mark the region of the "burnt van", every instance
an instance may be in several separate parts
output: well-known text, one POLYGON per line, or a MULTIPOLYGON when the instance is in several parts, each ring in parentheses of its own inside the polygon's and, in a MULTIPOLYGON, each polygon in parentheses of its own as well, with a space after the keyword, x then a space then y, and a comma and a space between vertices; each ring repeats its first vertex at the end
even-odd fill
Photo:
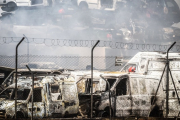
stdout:
MULTIPOLYGON (((79 102, 76 83, 74 79, 74 78, 69 75, 65 74, 61 74, 61 72, 58 72, 54 73, 53 71, 49 70, 35 70, 31 69, 36 74, 34 78, 34 92, 32 92, 32 74, 27 71, 18 71, 18 78, 17 89, 18 87, 17 94, 17 106, 16 117, 19 118, 25 118, 32 117, 32 110, 33 112, 33 117, 36 118, 57 117, 64 117, 68 115, 77 115, 79 110, 79 102), (33 96, 33 109, 32 106, 32 94, 33 96)), ((15 83, 14 83, 5 88, 0 94, 0 105, 1 103, 0 109, 1 117, 4 118, 14 118, 15 114, 15 83)))
MULTIPOLYGON (((164 97, 164 101, 166 101, 166 83, 167 79, 166 75, 167 69, 165 69, 166 64, 167 60, 167 53, 165 52, 139 52, 119 71, 124 72, 126 72, 130 74, 133 74, 144 75, 145 77, 152 76, 157 79, 160 80, 155 84, 159 84, 162 76, 162 81, 160 84, 162 87, 163 91, 161 91, 164 97), (163 75, 163 69, 165 73, 163 75)), ((180 78, 179 74, 180 68, 180 54, 178 53, 169 53, 169 59, 170 61, 169 66, 172 76, 172 78, 169 72, 169 96, 168 100, 169 108, 169 112, 168 117, 170 117, 179 116, 179 112, 180 108, 179 102, 177 97, 175 89, 176 88, 179 97, 179 88, 180 84, 179 80, 180 78), (173 83, 174 80, 175 88, 174 86, 173 83), (172 80, 173 77, 173 81, 172 80)), ((164 117, 166 113, 166 102, 164 102, 163 109, 162 108, 164 115, 163 113, 164 117)))
MULTIPOLYGON (((138 116, 136 117, 147 117, 151 116, 156 117, 160 115, 162 115, 163 97, 162 87, 161 86, 156 97, 155 105, 152 105, 154 98, 153 100, 156 91, 159 80, 159 79, 156 78, 152 76, 147 76, 135 74, 129 74, 121 73, 117 74, 111 73, 107 73, 109 74, 103 74, 102 77, 104 79, 114 80, 115 81, 112 85, 110 90, 111 92, 110 96, 111 100, 111 114, 112 116, 121 117, 138 116)), ((101 117, 106 117, 110 115, 109 107, 110 107, 109 97, 109 93, 107 90, 106 92, 102 92, 101 96, 101 100, 99 104, 98 111, 99 111, 98 116, 101 117)))

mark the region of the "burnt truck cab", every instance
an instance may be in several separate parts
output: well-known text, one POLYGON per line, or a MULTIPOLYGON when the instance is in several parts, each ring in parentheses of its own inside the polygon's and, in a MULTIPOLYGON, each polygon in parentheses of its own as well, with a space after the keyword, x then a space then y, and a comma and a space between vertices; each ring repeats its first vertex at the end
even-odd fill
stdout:
MULTIPOLYGON (((166 62, 166 58, 167 54, 162 52, 139 52, 119 71, 123 72, 127 72, 130 74, 135 74, 142 75, 146 77, 150 77, 152 76, 157 79, 160 80, 161 77, 162 76, 162 79, 161 85, 163 90, 160 92, 162 92, 164 97, 164 100, 165 102, 166 100, 165 95, 166 97, 166 74, 162 75, 166 62), (134 71, 131 71, 132 67, 134 68, 134 71)), ((169 65, 172 75, 174 82, 179 96, 179 91, 180 81, 179 83, 180 78, 179 74, 180 68, 180 54, 178 53, 169 53, 169 55, 170 65, 169 65)), ((172 80, 170 74, 169 76, 169 90, 170 88, 169 95, 169 112, 168 117, 178 116, 178 115, 180 108, 179 102, 175 93, 175 91, 172 80)), ((164 101, 164 103, 163 108, 163 115, 165 115, 166 111, 166 105, 164 101)), ((159 84, 159 80, 157 84, 156 82, 156 85, 159 84)), ((166 73, 166 69, 165 72, 166 73)), ((156 88, 157 90, 157 87, 156 88)))
MULTIPOLYGON (((78 95, 79 99, 79 113, 81 116, 82 117, 87 118, 85 117, 90 117, 91 111, 90 106, 91 108, 91 73, 88 69, 88 71, 75 71, 71 72, 71 74, 74 78, 76 82, 77 86, 78 95)), ((99 81, 100 77, 99 76, 101 72, 97 71, 94 71, 93 80, 93 116, 95 116, 97 108, 97 103, 100 101, 101 97, 101 92, 104 85, 105 87, 105 83, 101 83, 103 82, 99 81)))
MULTIPOLYGON (((77 115, 77 114, 79 110, 79 101, 77 92, 77 88, 76 84, 74 80, 71 76, 67 77, 69 76, 60 75, 60 76, 53 77, 55 76, 47 76, 42 79, 41 84, 39 84, 39 86, 34 88, 34 102, 33 115, 35 118, 52 117, 64 117, 68 115, 77 115)), ((31 117, 32 104, 31 100, 28 104, 28 117, 31 117)))
MULTIPOLYGON (((155 78, 152 76, 147 76, 135 74, 122 73, 116 74, 118 73, 107 73, 109 74, 104 74, 102 75, 104 79, 114 79, 116 80, 111 87, 110 92, 111 90, 111 97, 110 95, 111 100, 111 104, 112 116, 121 117, 135 116, 140 117, 149 117, 152 113, 155 108, 159 108, 161 111, 163 102, 162 95, 160 91, 162 91, 162 88, 160 89, 156 98, 156 106, 152 106, 151 104, 153 99, 152 99, 155 94, 155 91, 157 87, 159 79, 155 78)), ((98 108, 99 113, 98 116, 100 117, 104 117, 109 116, 109 106, 110 108, 109 99, 109 92, 107 91, 103 93, 102 94, 101 101, 98 108)))

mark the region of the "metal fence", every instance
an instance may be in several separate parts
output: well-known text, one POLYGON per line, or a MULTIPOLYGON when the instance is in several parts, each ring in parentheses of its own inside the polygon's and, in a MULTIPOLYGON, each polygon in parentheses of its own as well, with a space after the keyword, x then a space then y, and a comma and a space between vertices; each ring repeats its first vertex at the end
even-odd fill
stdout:
MULTIPOLYGON (((78 70, 84 70, 89 69, 88 65, 89 67, 91 64, 91 57, 89 56, 54 56, 36 55, 21 55, 19 56, 18 57, 18 68, 25 68, 25 65, 29 63, 31 68, 34 68, 45 69, 49 67, 49 69, 61 69, 59 68, 78 70), (49 66, 46 65, 50 64, 49 65, 49 66), (37 65, 38 63, 38 67, 37 65)), ((116 56, 94 56, 94 68, 98 70, 102 70, 115 71, 120 70, 121 66, 115 66, 115 62, 116 56)), ((14 68, 15 66, 15 56, 5 56, 1 55, 0 58, 0 66, 2 66, 14 68)), ((132 57, 130 56, 127 56, 123 57, 123 64, 124 64, 132 57)))
MULTIPOLYGON (((31 118, 32 119, 42 119, 48 117, 52 118, 61 117, 59 118, 66 117, 71 118, 79 116, 84 117, 90 117, 87 110, 88 107, 90 111, 90 105, 89 107, 90 100, 83 102, 88 104, 81 104, 82 101, 78 101, 78 97, 74 85, 70 82, 64 81, 70 79, 68 75, 65 75, 58 78, 53 75, 55 74, 47 74, 48 71, 42 72, 39 74, 38 72, 34 72, 34 89, 32 89, 32 73, 25 71, 27 72, 18 72, 17 105, 17 111, 16 115, 17 119, 31 118), (69 116, 74 110, 75 116, 69 116), (48 84, 40 84, 44 81, 48 82, 48 84), (32 90, 34 90, 33 101, 32 100, 32 90), (59 80, 63 80, 63 82, 55 82, 59 80), (33 112, 33 118, 32 115, 32 110, 33 112)), ((119 95, 112 93, 112 105, 117 110, 111 110, 113 111, 112 115, 119 117, 130 117, 132 113, 138 117, 144 116, 145 117, 151 116, 164 118, 166 114, 165 99, 165 87, 160 89, 162 95, 163 96, 159 97, 159 92, 157 98, 152 98, 138 94, 138 90, 141 93, 148 91, 155 92, 158 84, 158 82, 154 83, 154 80, 148 80, 147 84, 143 83, 136 79, 131 79, 135 81, 132 86, 132 95, 125 95, 127 90, 127 82, 122 82, 118 89, 116 93, 119 93, 119 95), (150 113, 150 105, 153 109, 153 112, 150 113), (152 105, 152 99, 156 102, 152 105), (148 84, 148 88, 144 89, 148 84)), ((90 62, 91 56, 62 56, 26 55, 19 55, 18 58, 18 68, 24 68, 28 70, 25 66, 27 63, 30 68, 48 69, 58 69, 63 68, 67 69, 84 70, 90 70, 90 62)), ((1 94, 0 113, 2 119, 9 118, 15 119, 15 84, 12 84, 15 76, 12 76, 7 79, 5 86, 10 86, 1 94)), ((115 60, 116 56, 94 56, 94 69, 109 71, 119 71, 122 66, 115 66, 115 60)), ((179 117, 180 106, 178 100, 174 91, 170 91, 169 94, 169 116, 174 118, 179 117)), ((6 56, 0 55, 0 66, 10 67, 14 68, 15 62, 15 56, 6 56)), ((94 117, 108 117, 103 113, 96 113, 95 107, 94 109, 94 117)), ((104 103, 108 102, 107 101, 108 95, 103 93, 100 100, 106 100, 104 103)), ((178 85, 177 74, 176 70, 171 72, 177 77, 175 79, 177 87, 179 93, 178 85)), ((123 64, 133 57, 129 57, 127 56, 122 58, 124 60, 123 64)), ((169 68, 178 67, 171 64, 169 68)), ((171 88, 169 89, 173 90, 172 82, 170 82, 171 88)), ((163 82, 165 80, 165 76, 163 76, 163 82)), ((97 103, 94 103, 94 108, 97 104, 97 103)), ((83 87, 83 83, 79 85, 83 87)), ((162 69, 164 64, 163 64, 160 69, 162 69)), ((157 68, 158 66, 154 67, 157 68)))
MULTIPOLYGON (((71 79, 68 74, 58 77, 55 75, 59 73, 49 74, 53 71, 43 71, 43 69, 40 73, 27 71, 16 74, 13 74, 6 79, 6 83, 1 87, 5 88, 0 96, 0 119, 13 119, 36 118, 41 119, 49 117, 51 118, 62 117, 66 117, 71 118, 79 116, 84 117, 90 117, 89 113, 90 107, 90 98, 81 98, 85 104, 81 104, 82 101, 79 101, 78 94, 74 85, 71 81, 71 79), (18 78, 17 91, 15 88, 15 84, 11 84, 15 82, 15 76, 17 74, 18 78), (15 104, 18 111, 15 114, 15 104), (17 99, 17 104, 14 103, 16 97, 17 99), (32 85, 34 80, 34 86, 32 85), (44 82, 46 84, 41 84, 44 82), (32 74, 34 75, 32 78, 32 74), (69 116, 74 115, 76 116, 69 116)), ((163 118, 166 113, 165 103, 165 99, 163 100, 159 97, 155 98, 155 104, 151 105, 152 98, 145 96, 137 94, 139 91, 144 92, 144 88, 146 85, 136 81, 132 91, 135 96, 129 96, 124 94, 128 83, 123 81, 122 84, 117 90, 118 96, 112 91, 112 106, 117 110, 113 110, 112 115, 120 117, 128 117, 132 115, 143 116, 147 117, 150 115, 163 118), (156 106, 153 109, 153 113, 149 113, 150 109, 150 106, 156 106)), ((18 55, 18 68, 24 68, 28 70, 26 66, 27 64, 30 68, 47 69, 60 69, 87 70, 91 70, 91 56, 63 56, 41 55, 18 55)), ((120 49, 146 51, 166 51, 169 45, 145 44, 128 43, 116 42, 104 42, 98 47, 106 47, 106 45, 113 49, 120 49)), ((133 57, 131 56, 123 56, 123 61, 122 66, 115 66, 115 60, 117 56, 94 56, 94 70, 109 71, 118 71, 133 57)), ((174 92, 175 91, 170 91, 169 104, 169 117, 179 117, 180 109, 179 103, 174 92)), ((0 55, 0 66, 15 68, 15 56, 0 55)), ((82 47, 92 47, 95 42, 91 42, 73 41, 75 46, 70 46, 71 42, 65 40, 61 41, 65 47, 73 47, 77 46, 82 47), (90 44, 88 46, 84 43, 90 44)), ((96 95, 94 96, 97 100, 93 103, 94 107, 93 117, 107 117, 108 113, 96 113, 96 107, 102 103, 98 103, 99 99, 96 95)), ((107 93, 101 95, 101 100, 107 100, 102 102, 107 103, 108 97, 107 93)), ((152 83, 155 81, 147 83, 156 88, 150 91, 156 92, 157 83, 152 83)), ((58 40, 55 40, 57 44, 55 45, 52 39, 51 42, 52 46, 59 45, 58 40)), ((3 40, 3 45, 14 41, 3 40)), ((177 52, 180 47, 177 45, 173 50, 177 52)), ((90 91, 89 87, 86 91, 90 91)), ((108 111, 108 107, 104 110, 108 111)), ((33 40, 34 43, 37 40, 33 40)), ((151 89, 149 86, 148 90, 151 89)), ((88 80, 90 81, 90 77, 88 80)), ((164 91, 163 95, 165 95, 164 91)), ((88 83, 85 84, 89 85, 88 83)))
MULTIPOLYGON (((174 41, 175 40, 169 41, 164 41, 156 40, 156 39, 153 41, 143 41, 143 42, 136 39, 129 40, 123 40, 119 39, 121 40, 100 40, 100 43, 96 46, 99 47, 105 47, 113 49, 121 49, 128 50, 147 51, 163 51, 161 52, 167 51, 167 50, 169 47, 174 41)), ((44 45, 47 47, 73 47, 90 48, 98 41, 96 40, 84 40, 80 39, 76 40, 68 39, 60 39, 42 38, 29 38, 29 37, 24 39, 23 43, 28 44, 40 45, 44 45)), ((20 41, 21 37, 0 37, 0 45, 11 45, 13 44, 14 46, 20 41)), ((176 44, 171 50, 175 52, 179 52, 180 50, 180 45, 178 40, 176 44)), ((27 46, 26 44, 25 46, 27 46)))

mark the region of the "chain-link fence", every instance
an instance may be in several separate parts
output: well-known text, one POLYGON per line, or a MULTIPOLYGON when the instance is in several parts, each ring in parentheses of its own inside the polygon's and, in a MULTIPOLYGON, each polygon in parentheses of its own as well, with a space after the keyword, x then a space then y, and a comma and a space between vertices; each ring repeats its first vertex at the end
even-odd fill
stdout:
MULTIPOLYGON (((174 41, 175 40, 169 41, 159 41, 159 40, 143 42, 136 39, 131 39, 133 40, 101 40, 97 47, 107 47, 113 49, 124 49, 128 50, 147 51, 163 51, 161 52, 167 51, 167 50, 169 47, 174 41)), ((26 38, 24 41, 24 43, 29 44, 39 45, 43 45, 47 47, 85 47, 91 48, 97 41, 98 40, 84 40, 78 39, 80 40, 64 39, 59 39, 41 38, 26 38)), ((21 38, 19 37, 0 37, 0 45, 11 45, 11 44, 15 45, 19 42, 21 38)), ((178 40, 177 43, 172 49, 172 51, 177 52, 179 52, 180 50, 180 46, 178 40)))
MULTIPOLYGON (((25 68, 27 64, 31 67, 29 68, 46 69, 60 69, 65 68, 63 69, 81 70, 90 70, 89 66, 91 65, 91 56, 52 56, 34 55, 22 55, 18 56, 18 68, 25 68)), ((116 56, 94 56, 94 69, 99 70, 116 71, 120 70, 121 66, 115 66, 115 64, 116 56)), ((14 68, 15 66, 15 56, 2 56, 1 54, 0 59, 0 66, 2 66, 14 68)), ((123 63, 121 64, 124 64, 132 57, 128 56, 124 57, 123 58, 123 63)))
MULTIPOLYGON (((26 55, 18 55, 18 73, 12 70, 15 68, 15 55, 0 55, 0 65, 3 69, 13 71, 4 78, 1 86, 0 103, 0 119, 10 118, 15 119, 26 118, 33 119, 37 118, 40 119, 47 118, 66 117, 71 118, 75 117, 86 118, 90 118, 91 107, 91 98, 90 94, 91 88, 91 78, 90 74, 91 66, 91 56, 67 56, 45 55, 34 55, 28 54, 26 55), (71 72, 64 71, 62 74, 62 69, 69 70, 76 70, 71 72), (17 74, 17 91, 15 82, 17 74), (76 82, 81 80, 83 81, 76 84, 76 82), (30 68, 29 70, 26 65, 30 68)), ((151 116, 156 117, 166 117, 166 112, 165 89, 165 77, 163 77, 163 82, 155 99, 154 96, 157 89, 157 86, 164 67, 166 58, 164 52, 159 52, 159 55, 152 57, 154 53, 150 54, 144 53, 146 56, 138 56, 127 65, 124 68, 123 72, 128 73, 137 73, 129 77, 119 74, 120 69, 134 56, 127 56, 123 54, 119 56, 123 61, 121 66, 116 66, 117 58, 118 56, 94 56, 93 60, 94 62, 94 75, 93 88, 94 86, 93 95, 93 117, 107 117, 109 114, 109 101, 107 82, 102 82, 104 77, 110 84, 111 89, 112 116, 121 117, 128 117, 132 116, 143 117, 147 117, 151 116), (108 70, 110 76, 104 76, 101 78, 100 75, 106 74, 108 70), (160 61, 156 61, 158 57, 160 57, 160 61), (155 100, 154 104, 151 100, 155 100), (113 71, 119 71, 117 72, 111 72, 113 71)), ((159 50, 166 51, 169 45, 156 45, 129 43, 125 43, 105 42, 97 47, 107 47, 106 45, 113 49, 124 49, 130 53, 134 50, 145 51, 153 51, 157 49, 159 50)), ((178 117, 180 108, 175 91, 172 87, 169 93, 169 117, 178 117)), ((178 53, 172 57, 173 61, 170 65, 175 82, 177 90, 179 90, 179 76, 177 71, 179 71, 178 53)), ((85 42, 78 41, 78 45, 74 40, 74 46, 67 45, 66 47, 85 47, 85 42)), ((172 51, 179 51, 179 47, 178 44, 172 51)), ((11 41, 4 40, 3 45, 11 43, 11 41)), ((89 42, 90 48, 95 42, 89 42)), ((63 41, 63 45, 68 41, 63 41)), ((54 48, 54 41, 53 46, 54 48)))
MULTIPOLYGON (((67 69, 86 70, 90 70, 90 56, 50 56, 28 55, 20 55, 18 58, 18 68, 25 68, 26 70, 23 69, 18 71, 17 84, 17 112, 15 113, 15 105, 14 101, 16 96, 14 80, 15 80, 15 72, 10 75, 4 84, 5 88, 1 95, 1 109, 0 111, 2 118, 15 118, 15 115, 18 119, 23 118, 34 118, 42 119, 48 117, 52 118, 61 117, 66 117, 70 118, 79 116, 82 117, 90 117, 90 83, 91 77, 89 73, 77 73, 76 77, 81 76, 74 81, 69 75, 71 74, 64 74, 56 72, 52 73, 51 69, 60 69, 60 67, 67 69), (76 86, 76 81, 81 79, 84 81, 77 85, 76 86), (28 65, 32 71, 30 72, 24 65, 28 65), (32 77, 34 82, 34 87, 32 90, 32 77), (42 69, 39 71, 35 70, 32 68, 37 68, 42 69), (79 90, 85 94, 79 93, 76 89, 79 90), (31 76, 33 72, 34 77, 31 76), (31 99, 33 94, 33 100, 31 99), (82 96, 86 94, 86 97, 82 96)), ((158 91, 156 98, 154 97, 159 81, 161 74, 166 62, 165 63, 166 58, 161 57, 161 61, 151 55, 146 53, 145 57, 139 56, 135 58, 137 61, 141 61, 139 70, 146 70, 142 68, 148 68, 146 75, 146 78, 142 79, 142 74, 138 76, 139 71, 136 67, 135 71, 136 75, 129 78, 126 76, 114 76, 112 75, 103 77, 110 83, 111 88, 117 80, 116 89, 112 90, 111 96, 112 102, 112 115, 118 117, 128 117, 132 115, 139 117, 166 117, 166 103, 165 99, 166 93, 165 94, 166 86, 166 75, 163 76, 163 80, 158 91), (148 66, 145 65, 146 58, 148 61, 148 66), (158 78, 152 78, 153 75, 158 78)), ((95 79, 93 84, 94 88, 93 95, 94 93, 94 108, 93 117, 108 117, 109 108, 105 108, 99 111, 95 111, 104 107, 108 104, 108 91, 106 82, 97 79, 97 75, 103 74, 95 71, 94 74, 95 79)), ((115 56, 94 56, 94 69, 110 71, 120 70, 121 66, 115 66, 115 56)), ((179 107, 178 98, 176 94, 170 78, 169 105, 169 117, 179 117, 179 107)), ((179 77, 178 73, 179 67, 179 61, 177 61, 178 56, 172 54, 170 66, 179 96, 179 77)), ((14 66, 14 56, 0 56, 1 66, 12 67, 14 66)), ((124 72, 133 72, 129 69, 134 66, 133 61, 125 66, 124 72)), ((133 57, 124 57, 124 64, 133 57)), ((165 53, 159 53, 163 55, 165 53)))

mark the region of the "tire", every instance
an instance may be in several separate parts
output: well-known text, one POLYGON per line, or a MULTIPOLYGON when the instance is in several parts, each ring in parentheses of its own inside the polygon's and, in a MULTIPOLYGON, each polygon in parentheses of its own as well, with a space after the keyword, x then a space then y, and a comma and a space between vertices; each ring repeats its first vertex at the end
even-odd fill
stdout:
MULTIPOLYGON (((98 117, 109 117, 110 115, 109 107, 106 107, 102 112, 101 110, 98 114, 98 117)), ((113 115, 113 110, 111 108, 111 118, 113 115)))
POLYGON ((16 115, 17 115, 17 118, 25 118, 24 114, 22 112, 18 111, 16 115))
POLYGON ((151 111, 149 116, 152 117, 162 117, 163 115, 163 113, 160 109, 159 111, 159 106, 155 106, 152 111, 151 111))
POLYGON ((9 2, 7 5, 1 8, 2 10, 8 12, 14 11, 18 8, 17 7, 16 3, 12 2, 9 2))
POLYGON ((88 4, 85 2, 81 2, 79 5, 80 10, 88 10, 88 4))
POLYGON ((102 111, 98 113, 98 117, 108 117, 108 113, 106 111, 102 111))
POLYGON ((69 113, 66 111, 64 115, 64 118, 68 118, 69 117, 69 113))

